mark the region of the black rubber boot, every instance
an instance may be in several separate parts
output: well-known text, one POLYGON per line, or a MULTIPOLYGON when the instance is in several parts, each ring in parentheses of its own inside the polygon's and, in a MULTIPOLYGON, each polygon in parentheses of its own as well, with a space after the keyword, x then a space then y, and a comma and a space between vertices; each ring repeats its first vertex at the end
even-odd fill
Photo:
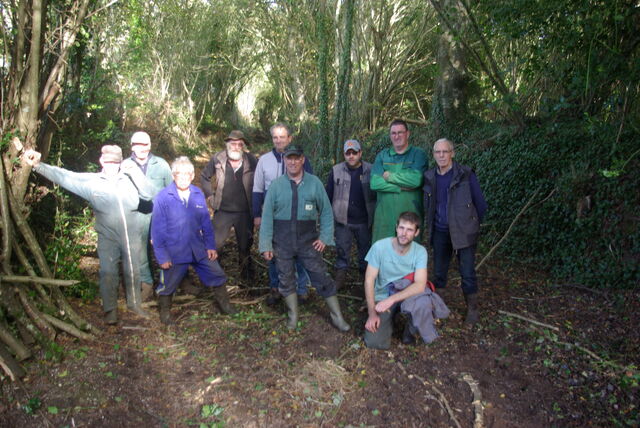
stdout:
POLYGON ((287 329, 292 330, 296 328, 298 319, 299 312, 298 307, 298 297, 295 292, 283 298, 288 309, 288 319, 286 325, 287 329))
POLYGON ((172 295, 160 295, 158 300, 159 304, 160 320, 164 325, 169 325, 176 324, 171 314, 172 299, 172 295))
POLYGON ((343 318, 341 312, 339 303, 337 298, 335 295, 325 299, 328 307, 330 311, 331 322, 338 330, 342 332, 346 332, 350 330, 350 327, 343 318))
POLYGON ((465 322, 466 324, 473 325, 479 322, 478 293, 469 294, 465 295, 465 299, 467 306, 467 312, 465 322))
POLYGON ((225 285, 220 285, 222 286, 213 287, 213 292, 214 298, 222 312, 227 315, 231 315, 237 313, 237 311, 234 307, 230 302, 226 287, 225 285))
POLYGON ((401 342, 406 345, 413 345, 416 343, 416 339, 414 334, 413 332, 411 315, 406 316, 406 321, 402 337, 401 342))

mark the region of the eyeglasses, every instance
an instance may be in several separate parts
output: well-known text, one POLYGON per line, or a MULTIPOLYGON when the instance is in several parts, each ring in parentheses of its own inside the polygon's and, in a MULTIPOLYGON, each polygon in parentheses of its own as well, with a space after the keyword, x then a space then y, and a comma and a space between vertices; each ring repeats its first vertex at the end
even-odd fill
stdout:
POLYGON ((303 157, 301 156, 290 156, 285 158, 287 162, 299 162, 303 160, 303 157))
POLYGON ((438 156, 448 154, 452 152, 452 150, 441 150, 435 151, 434 149, 433 153, 438 156))
POLYGON ((407 131, 399 131, 395 132, 391 132, 391 135, 392 137, 401 136, 407 133, 405 132, 407 131))
POLYGON ((357 152, 353 150, 349 150, 344 154, 347 156, 355 156, 360 152, 357 152))

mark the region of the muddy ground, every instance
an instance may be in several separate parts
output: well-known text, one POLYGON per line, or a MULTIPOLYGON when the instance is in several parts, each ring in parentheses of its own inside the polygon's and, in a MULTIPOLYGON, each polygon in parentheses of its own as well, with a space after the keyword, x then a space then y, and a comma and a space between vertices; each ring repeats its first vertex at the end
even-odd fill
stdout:
MULTIPOLYGON (((324 302, 316 294, 303 308, 299 329, 290 333, 285 328, 285 306, 268 307, 263 300, 267 282, 264 268, 250 290, 238 286, 232 256, 222 262, 230 276, 229 285, 240 314, 224 317, 214 310, 209 296, 185 300, 172 308, 178 324, 168 329, 161 326, 155 310, 150 321, 134 317, 121 301, 121 322, 112 328, 103 326, 98 299, 87 303, 73 301, 82 314, 104 330, 96 342, 84 342, 60 336, 61 352, 45 352, 25 364, 29 376, 18 384, 1 379, 0 426, 196 427, 370 427, 480 427, 638 426, 638 400, 639 302, 637 292, 605 293, 570 285, 551 285, 540 272, 494 265, 480 271, 482 322, 472 329, 462 325, 464 304, 456 279, 441 294, 453 314, 437 324, 441 337, 431 345, 404 346, 396 336, 389 352, 364 349, 362 338, 365 315, 362 288, 354 271, 349 285, 340 292, 345 318, 353 325, 352 331, 343 335, 330 326, 324 302)), ((95 275, 95 261, 89 269, 88 275, 95 275)))

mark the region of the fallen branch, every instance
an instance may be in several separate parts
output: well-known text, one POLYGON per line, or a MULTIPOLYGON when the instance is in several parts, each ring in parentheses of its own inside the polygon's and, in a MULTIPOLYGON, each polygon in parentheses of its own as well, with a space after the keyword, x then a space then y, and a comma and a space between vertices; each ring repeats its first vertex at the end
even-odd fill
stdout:
MULTIPOLYGON (((408 374, 401 362, 397 361, 396 362, 398 366, 405 375, 409 378, 415 378, 419 380, 424 386, 429 386, 438 394, 439 398, 437 400, 446 410, 457 428, 462 428, 456 417, 454 412, 450 406, 447 399, 444 395, 436 386, 431 384, 427 381, 419 376, 414 374, 408 374)), ((389 352, 391 358, 393 358, 393 353, 389 352)))
POLYGON ((574 288, 590 292, 601 296, 607 300, 608 301, 610 300, 609 296, 604 292, 585 286, 584 286, 577 284, 553 284, 552 287, 557 288, 563 287, 567 287, 574 288))
POLYGON ((0 366, 9 377, 14 381, 25 376, 25 372, 4 346, 0 343, 0 366))
POLYGON ((4 275, 0 275, 0 280, 5 282, 24 283, 36 283, 51 286, 71 286, 79 283, 81 281, 75 280, 67 280, 48 278, 33 276, 4 275))
POLYGON ((94 340, 95 338, 93 335, 83 332, 74 326, 45 313, 42 313, 42 317, 51 324, 61 330, 71 335, 84 340, 94 340))
POLYGON ((501 238, 489 251, 483 258, 476 266, 477 271, 484 263, 493 253, 504 241, 510 233, 512 229, 515 224, 519 219, 526 211, 529 207, 540 190, 542 186, 539 186, 534 192, 525 205, 515 217, 511 223, 507 230, 501 238))
POLYGON ((559 328, 554 326, 537 321, 530 318, 524 317, 524 316, 501 310, 498 310, 498 312, 504 315, 526 321, 533 324, 549 329, 556 331, 559 331, 559 328))
POLYGON ((16 356, 19 361, 24 360, 31 357, 31 353, 27 347, 19 340, 11 334, 9 330, 2 324, 0 324, 0 340, 6 344, 16 356))
POLYGON ((475 417, 474 420, 474 428, 482 428, 484 425, 483 413, 482 396, 478 383, 471 375, 467 373, 463 373, 462 378, 469 386, 471 390, 473 395, 473 399, 472 404, 474 408, 475 417))

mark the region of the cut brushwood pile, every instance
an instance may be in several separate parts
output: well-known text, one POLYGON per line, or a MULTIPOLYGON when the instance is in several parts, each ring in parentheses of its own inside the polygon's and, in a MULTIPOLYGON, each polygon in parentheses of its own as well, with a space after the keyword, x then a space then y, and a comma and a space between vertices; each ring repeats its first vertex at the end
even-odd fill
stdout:
POLYGON ((2 264, 0 275, 0 365, 6 374, 14 381, 25 374, 19 362, 30 358, 34 347, 49 348, 61 331, 84 340, 92 340, 99 331, 80 316, 69 304, 59 287, 73 285, 73 281, 55 279, 35 236, 26 219, 27 208, 23 204, 23 195, 13 193, 11 186, 12 178, 31 172, 24 165, 20 168, 14 162, 23 145, 15 138, 11 147, 4 155, 0 167, 0 206, 2 237, 2 251, 0 257, 2 264))

